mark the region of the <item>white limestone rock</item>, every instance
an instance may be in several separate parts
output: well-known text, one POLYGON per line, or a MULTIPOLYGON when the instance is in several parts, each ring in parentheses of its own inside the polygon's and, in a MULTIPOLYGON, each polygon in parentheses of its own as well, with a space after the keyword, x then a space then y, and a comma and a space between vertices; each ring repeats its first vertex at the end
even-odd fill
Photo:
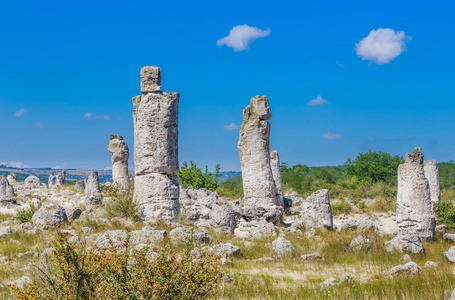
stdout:
POLYGON ((242 219, 241 219, 237 227, 234 231, 234 235, 240 238, 253 239, 269 236, 276 236, 277 232, 276 231, 276 226, 272 223, 268 222, 264 220, 255 220, 248 222, 242 219))
POLYGON ((403 235, 399 234, 391 240, 385 242, 385 250, 388 252, 395 252, 393 251, 401 252, 422 253, 424 252, 424 248, 420 238, 418 235, 403 235))
POLYGON ((17 174, 13 173, 10 173, 7 177, 7 179, 11 186, 12 185, 14 184, 17 183, 17 174))
POLYGON ((360 235, 359 236, 353 239, 350 244, 350 248, 354 251, 366 250, 370 249, 371 245, 371 240, 360 235))
POLYGON ((15 195, 14 189, 12 185, 10 185, 9 181, 2 175, 0 175, 0 203, 12 202, 15 203, 16 201, 15 197, 14 199, 14 193, 15 195))
POLYGON ((302 255, 301 258, 303 260, 324 260, 324 259, 319 252, 314 252, 316 253, 306 254, 302 255))
POLYGON ((430 198, 433 203, 439 203, 441 199, 439 176, 438 163, 434 160, 428 160, 424 161, 424 171, 425 177, 428 181, 429 182, 430 194, 430 198))
POLYGON ((399 265, 392 268, 384 274, 387 276, 392 276, 405 273, 406 274, 415 274, 420 273, 423 271, 422 270, 415 262, 411 261, 403 265, 399 265))
POLYGON ((14 281, 9 283, 9 284, 14 286, 21 290, 25 290, 24 289, 28 284, 32 284, 33 283, 29 276, 24 276, 14 281))
POLYGON ((291 255, 296 249, 295 248, 291 243, 290 241, 282 237, 279 237, 273 241, 272 244, 272 252, 278 257, 282 257, 291 255))
POLYGON ((156 67, 143 67, 141 71, 141 89, 142 95, 133 98, 134 145, 135 179, 134 198, 138 206, 138 216, 146 221, 157 218, 172 219, 178 214, 179 204, 179 191, 177 174, 179 169, 178 158, 178 116, 179 94, 161 92, 160 68, 156 67))
POLYGON ((24 184, 26 187, 33 188, 37 187, 41 185, 41 182, 39 178, 33 175, 30 175, 25 179, 24 184))
POLYGON ((425 177, 423 158, 423 154, 421 149, 417 146, 412 154, 406 153, 406 161, 398 167, 398 181, 397 204, 397 215, 396 219, 399 233, 402 234, 417 235, 421 238, 429 240, 434 240, 436 223, 435 218, 435 214, 430 196, 430 189, 428 181, 425 177))
POLYGON ((272 172, 273 177, 277 191, 277 198, 279 205, 284 207, 283 187, 282 182, 281 170, 280 165, 280 161, 278 151, 274 150, 273 149, 270 153, 271 164, 272 172))
POLYGON ((75 190, 79 192, 83 192, 85 191, 85 187, 86 185, 85 180, 78 180, 75 184, 74 189, 75 187, 75 190))
POLYGON ((10 226, 3 226, 1 227, 0 228, 0 238, 4 237, 15 232, 15 229, 10 226))
POLYGON ((85 201, 86 205, 96 205, 101 204, 102 196, 99 181, 98 171, 93 171, 89 176, 86 182, 85 191, 86 198, 85 201))
POLYGON ((321 189, 311 194, 301 205, 301 219, 306 227, 324 228, 329 230, 333 230, 333 217, 329 197, 329 192, 325 189, 321 189))
POLYGON ((112 168, 112 177, 114 184, 118 185, 119 187, 124 188, 128 187, 130 182, 129 179, 128 169, 129 149, 127 144, 123 137, 119 135, 110 135, 110 140, 108 144, 108 151, 113 154, 111 160, 113 165, 112 168))
POLYGON ((68 221, 68 219, 65 208, 59 205, 55 204, 50 206, 43 206, 33 215, 32 219, 32 223, 37 226, 47 227, 48 226, 57 226, 64 223, 68 221))
POLYGON ((167 234, 166 230, 157 230, 154 228, 149 226, 145 226, 141 230, 131 231, 130 234, 130 241, 132 245, 145 244, 149 245, 150 244, 155 244, 157 245, 163 242, 167 234))
POLYGON ((273 176, 270 158, 270 150, 269 143, 271 124, 265 121, 271 118, 270 106, 266 96, 257 96, 251 99, 250 104, 243 110, 244 121, 240 127, 240 131, 238 145, 238 150, 241 163, 244 195, 243 217, 248 220, 261 219, 271 222, 276 222, 280 221, 282 217, 283 209, 277 196, 277 190, 273 176))
POLYGON ((448 251, 444 253, 444 255, 449 261, 453 263, 454 261, 455 263, 455 246, 452 246, 448 251))
POLYGON ((200 244, 209 243, 212 239, 208 232, 205 228, 198 228, 194 229, 186 227, 179 227, 172 230, 169 234, 170 239, 173 244, 180 245, 185 244, 190 241, 191 237, 193 239, 193 243, 200 244))

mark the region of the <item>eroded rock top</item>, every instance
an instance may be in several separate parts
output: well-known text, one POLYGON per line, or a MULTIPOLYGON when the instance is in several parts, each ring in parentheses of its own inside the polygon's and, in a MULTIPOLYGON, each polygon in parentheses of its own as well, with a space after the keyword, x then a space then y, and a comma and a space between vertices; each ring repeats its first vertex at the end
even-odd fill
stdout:
POLYGON ((141 91, 143 94, 153 92, 161 92, 161 81, 160 68, 155 66, 146 66, 142 68, 141 69, 141 91))
POLYGON ((413 153, 406 153, 406 158, 405 162, 408 163, 412 163, 423 164, 423 162, 424 156, 421 148, 420 147, 416 147, 413 151, 413 153))
POLYGON ((250 105, 246 107, 243 111, 243 115, 244 121, 247 121, 251 119, 264 120, 268 120, 272 118, 270 105, 267 97, 265 96, 260 96, 258 95, 250 100, 250 105))

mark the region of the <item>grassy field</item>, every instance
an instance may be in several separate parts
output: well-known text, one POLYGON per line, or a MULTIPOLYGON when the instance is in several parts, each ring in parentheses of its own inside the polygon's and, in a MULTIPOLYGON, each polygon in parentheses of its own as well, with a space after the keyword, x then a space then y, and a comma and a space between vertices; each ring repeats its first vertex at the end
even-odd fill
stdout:
MULTIPOLYGON (((427 260, 437 263, 437 268, 423 269, 422 274, 391 277, 384 276, 384 272, 400 263, 400 258, 404 255, 399 253, 391 254, 385 251, 384 242, 392 236, 379 237, 372 232, 363 233, 354 231, 332 232, 317 230, 317 237, 308 237, 304 234, 288 233, 283 225, 278 231, 295 246, 294 254, 282 259, 274 258, 271 252, 271 242, 277 237, 268 237, 247 242, 228 234, 212 233, 212 244, 219 242, 229 242, 242 248, 243 257, 231 258, 231 262, 223 267, 224 271, 229 274, 231 280, 225 281, 218 287, 213 296, 218 299, 448 299, 455 283, 454 266, 446 260, 443 254, 451 245, 443 240, 439 233, 434 242, 425 242, 426 254, 409 254, 421 268, 427 260), (360 233, 374 241, 371 250, 354 252, 349 248, 350 241, 360 233), (354 280, 326 289, 322 289, 317 285, 330 278, 340 281, 345 273, 349 273, 354 280), (324 257, 324 261, 303 261, 299 256, 317 251, 324 257), (259 262, 253 260, 271 256, 272 259, 259 262)), ((19 257, 18 253, 32 251, 41 253, 47 247, 55 234, 55 230, 49 230, 37 235, 16 233, 0 240, 0 257, 7 256, 10 263, 0 268, 0 299, 11 299, 11 294, 5 283, 30 273, 25 267, 30 263, 35 263, 39 259, 32 255, 19 257), (12 243, 10 239, 18 241, 12 243)), ((131 222, 129 228, 116 221, 106 224, 83 218, 82 222, 65 225, 61 229, 72 229, 79 233, 82 226, 90 226, 96 234, 108 230, 121 229, 136 230, 145 226, 140 222, 131 222)), ((155 228, 172 230, 163 223, 158 223, 155 228)), ((0 220, 8 219, 8 216, 0 215, 0 220)), ((87 245, 92 243, 94 239, 86 239, 87 245)))

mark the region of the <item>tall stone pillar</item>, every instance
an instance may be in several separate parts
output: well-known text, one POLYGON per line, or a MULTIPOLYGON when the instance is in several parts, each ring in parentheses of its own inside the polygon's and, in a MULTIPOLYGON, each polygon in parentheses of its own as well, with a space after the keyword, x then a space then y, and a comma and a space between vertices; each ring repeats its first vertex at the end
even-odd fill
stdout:
POLYGON ((84 191, 86 196, 85 203, 87 205, 97 205, 101 204, 102 199, 102 195, 100 186, 99 181, 99 176, 97 171, 92 171, 87 179, 85 186, 85 191, 84 191))
POLYGON ((273 179, 274 179, 277 191, 277 198, 279 205, 284 207, 283 192, 282 178, 281 175, 280 162, 279 155, 277 150, 272 150, 270 153, 271 164, 273 179))
POLYGON ((397 205, 397 217, 398 233, 404 235, 416 235, 423 239, 434 240, 435 230, 435 214, 430 197, 430 189, 428 180, 425 176, 422 150, 417 146, 412 153, 407 153, 405 163, 398 166, 398 182, 397 205))
POLYGON ((127 144, 123 137, 119 135, 110 135, 110 140, 108 144, 108 150, 112 155, 112 175, 113 183, 118 186, 122 188, 127 188, 129 185, 128 162, 129 156, 129 149, 127 144))
POLYGON ((271 125, 265 121, 271 119, 271 111, 267 96, 256 96, 250 100, 250 105, 245 108, 243 112, 243 117, 244 121, 240 127, 240 132, 238 148, 242 171, 244 194, 244 200, 243 215, 247 220, 258 219, 264 219, 267 221, 275 222, 280 220, 282 215, 283 209, 280 205, 273 176, 270 157, 269 140, 271 125))
POLYGON ((179 170, 178 155, 178 116, 179 94, 162 92, 161 87, 160 67, 142 67, 141 72, 141 89, 142 95, 133 98, 134 142, 135 177, 134 188, 134 198, 138 204, 137 215, 144 220, 159 218, 170 219, 175 218, 179 209, 179 188, 177 175, 179 170))
POLYGON ((424 161, 424 168, 425 176, 429 182, 430 192, 430 197, 432 202, 435 203, 439 203, 441 199, 440 185, 439 178, 439 172, 437 162, 434 160, 428 160, 424 161))

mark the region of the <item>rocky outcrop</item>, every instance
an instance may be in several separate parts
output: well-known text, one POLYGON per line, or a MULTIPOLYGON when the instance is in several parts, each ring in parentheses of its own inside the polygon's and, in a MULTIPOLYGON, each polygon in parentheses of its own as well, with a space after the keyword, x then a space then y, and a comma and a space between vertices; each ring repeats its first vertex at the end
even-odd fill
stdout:
POLYGON ((76 191, 80 192, 84 192, 85 190, 85 180, 79 180, 74 184, 76 185, 74 187, 76 191))
POLYGON ((350 249, 354 251, 366 250, 370 249, 371 245, 371 240, 360 235, 359 236, 353 239, 350 244, 350 249))
POLYGON ((428 180, 429 184, 430 194, 430 198, 433 203, 439 203, 441 199, 440 185, 439 178, 439 171, 437 162, 434 160, 428 160, 424 161, 424 170, 425 178, 428 180))
POLYGON ((159 218, 170 219, 175 218, 179 210, 179 190, 177 174, 179 169, 178 156, 178 116, 179 94, 162 92, 161 87, 160 67, 142 67, 141 72, 141 89, 142 95, 133 98, 134 144, 135 179, 134 198, 138 206, 137 213, 138 217, 147 220, 159 218))
POLYGON ((97 171, 93 171, 89 176, 86 182, 85 191, 86 198, 85 201, 86 205, 94 205, 101 204, 102 195, 100 186, 98 173, 97 171))
POLYGON ((234 235, 240 238, 249 238, 253 239, 271 236, 276 236, 276 229, 275 225, 264 220, 255 220, 248 222, 242 219, 241 219, 237 227, 234 231, 234 235))
POLYGON ((119 135, 110 135, 110 140, 108 144, 108 150, 112 155, 112 175, 113 183, 117 185, 122 188, 125 188, 129 186, 128 162, 129 156, 129 149, 127 144, 123 137, 119 135))
POLYGON ((415 262, 411 261, 403 265, 399 265, 392 268, 384 274, 387 276, 391 276, 405 273, 410 274, 415 274, 420 273, 423 271, 422 270, 415 262))
POLYGON ((54 205, 50 206, 43 206, 34 214, 32 218, 32 222, 34 225, 46 227, 47 226, 57 226, 63 223, 68 221, 68 219, 65 208, 59 205, 54 205))
POLYGON ((455 261, 455 246, 453 246, 446 252, 444 252, 444 256, 451 262, 454 263, 455 261))
POLYGON ((416 235, 404 235, 398 234, 400 235, 395 236, 392 240, 385 242, 385 250, 388 252, 395 252, 395 251, 399 252, 424 253, 424 248, 420 238, 416 235))
POLYGON ((325 189, 321 189, 311 194, 301 205, 301 218, 303 222, 306 227, 310 227, 325 228, 329 230, 333 230, 333 217, 329 197, 329 192, 325 189))
POLYGON ((290 241, 282 237, 279 237, 273 241, 272 244, 272 251, 276 256, 281 258, 282 257, 291 255, 295 250, 295 248, 291 243, 290 241))
POLYGON ((411 153, 407 153, 405 162, 398 167, 398 181, 397 204, 397 214, 396 218, 398 227, 399 234, 417 235, 421 238, 429 240, 434 240, 436 223, 435 220, 435 214, 430 196, 430 190, 429 183, 425 176, 422 150, 418 147, 411 153))
POLYGON ((271 119, 271 112, 269 103, 266 96, 257 96, 251 99, 250 104, 243 111, 243 117, 244 121, 240 127, 240 133, 238 145, 238 150, 241 164, 242 172, 244 195, 244 200, 243 215, 246 220, 263 219, 270 222, 276 222, 281 220, 283 209, 277 196, 277 190, 273 176, 270 157, 269 140, 271 127, 270 123, 265 120, 271 119))
POLYGON ((184 189, 182 185, 180 188, 180 200, 181 208, 186 218, 197 223, 197 226, 210 227, 216 230, 231 233, 233 233, 237 225, 241 212, 236 203, 220 197, 217 193, 206 189, 195 189, 191 187, 184 189))
POLYGON ((14 202, 15 204, 16 200, 14 197, 14 189, 12 185, 10 185, 9 181, 2 175, 0 175, 0 203, 6 204, 7 203, 14 202))
POLYGON ((65 185, 66 181, 66 171, 62 170, 64 171, 62 171, 56 175, 56 186, 58 186, 65 185))
POLYGON ((30 188, 34 188, 42 184, 39 178, 33 175, 30 175, 25 179, 24 184, 25 186, 30 188))
POLYGON ((13 173, 10 173, 7 177, 8 182, 12 185, 16 183, 17 183, 17 174, 13 173))
POLYGON ((277 200, 279 204, 279 205, 284 207, 284 202, 283 189, 281 173, 280 165, 280 161, 278 151, 274 150, 273 149, 270 153, 271 165, 272 173, 276 188, 277 192, 277 200))

